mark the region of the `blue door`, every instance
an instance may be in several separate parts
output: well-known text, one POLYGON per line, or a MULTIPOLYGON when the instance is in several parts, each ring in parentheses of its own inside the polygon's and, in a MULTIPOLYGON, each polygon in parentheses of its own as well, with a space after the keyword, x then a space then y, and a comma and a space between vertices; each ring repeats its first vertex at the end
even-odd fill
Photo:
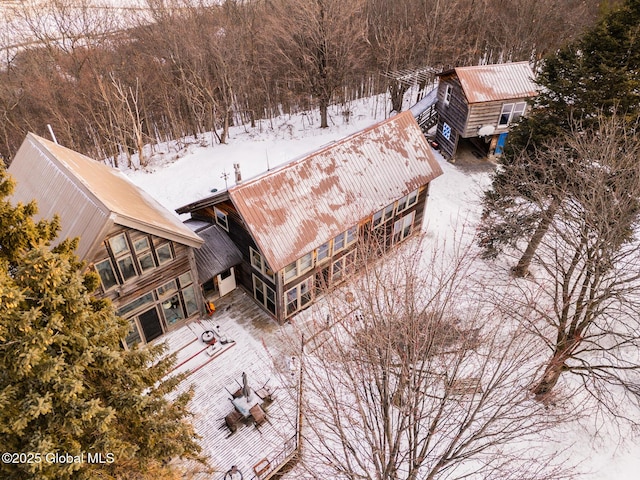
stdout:
POLYGON ((496 146, 495 151, 495 155, 499 155, 503 153, 504 147, 506 143, 506 139, 508 134, 506 131, 505 133, 501 133, 498 137, 497 145, 496 146))

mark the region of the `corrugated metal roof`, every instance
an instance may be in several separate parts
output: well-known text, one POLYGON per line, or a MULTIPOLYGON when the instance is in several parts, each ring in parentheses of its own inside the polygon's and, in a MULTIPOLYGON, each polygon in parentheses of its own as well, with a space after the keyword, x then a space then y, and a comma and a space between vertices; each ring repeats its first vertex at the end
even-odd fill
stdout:
POLYGON ((539 87, 533 82, 534 74, 527 61, 501 64, 455 68, 455 72, 459 79, 465 94, 469 103, 475 103, 534 97, 538 94, 539 87))
MULTIPOLYGON (((204 244, 194 252, 199 279, 203 282, 232 267, 242 262, 242 254, 221 227, 215 224, 199 225, 197 221, 190 225, 186 225, 191 228, 195 226, 197 234, 204 240, 204 244)), ((185 224, 193 221, 189 219, 185 224)))
POLYGON ((24 202, 37 199, 41 217, 50 217, 55 213, 60 214, 62 225, 59 239, 81 236, 78 254, 82 259, 106 231, 112 222, 194 247, 199 246, 204 242, 180 221, 178 217, 137 187, 121 172, 91 159, 79 153, 29 133, 12 162, 9 171, 18 183, 13 200, 24 202))
POLYGON ((229 189, 229 196, 246 223, 260 249, 273 269, 278 270, 389 204, 441 175, 442 171, 411 112, 406 111, 275 170, 229 189))

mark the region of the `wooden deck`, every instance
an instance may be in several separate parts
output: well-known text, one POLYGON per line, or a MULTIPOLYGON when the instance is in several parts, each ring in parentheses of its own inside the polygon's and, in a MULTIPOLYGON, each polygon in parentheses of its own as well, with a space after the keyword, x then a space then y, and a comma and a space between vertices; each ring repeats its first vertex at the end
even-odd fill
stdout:
POLYGON ((235 464, 243 474, 245 480, 269 478, 281 460, 288 457, 297 448, 296 435, 297 415, 297 375, 279 374, 274 367, 273 352, 268 352, 263 345, 262 337, 277 335, 278 325, 240 289, 219 300, 213 316, 194 321, 160 339, 166 342, 169 351, 178 354, 174 372, 188 373, 187 379, 178 387, 181 392, 193 385, 195 392, 189 408, 194 414, 193 423, 201 438, 200 443, 214 473, 201 471, 193 478, 202 479, 222 480, 226 471, 235 464), (248 383, 254 392, 267 387, 273 396, 272 401, 261 403, 266 417, 258 427, 251 417, 239 422, 233 434, 225 424, 225 417, 234 411, 232 395, 242 387, 242 372, 247 373, 248 383), (217 341, 212 352, 210 346, 202 340, 202 333, 208 330, 216 331, 218 327, 231 342, 221 345, 217 341))

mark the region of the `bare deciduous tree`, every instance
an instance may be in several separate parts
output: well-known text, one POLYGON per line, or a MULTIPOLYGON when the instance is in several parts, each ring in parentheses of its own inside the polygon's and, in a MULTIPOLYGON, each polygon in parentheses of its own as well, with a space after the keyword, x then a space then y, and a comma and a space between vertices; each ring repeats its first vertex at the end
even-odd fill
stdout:
MULTIPOLYGON (((527 305, 536 305, 534 315, 524 319, 545 341, 551 354, 545 365, 545 370, 532 389, 540 398, 551 392, 565 371, 580 375, 585 386, 596 396, 609 387, 620 387, 638 401, 640 390, 640 362, 638 358, 640 347, 638 315, 640 304, 640 253, 637 235, 640 210, 640 144, 634 133, 623 128, 619 119, 600 119, 599 127, 588 131, 575 131, 562 142, 546 150, 557 164, 566 164, 566 179, 557 188, 555 213, 534 257, 534 263, 538 268, 533 289, 525 283, 518 297, 524 298, 527 305)), ((532 185, 532 197, 537 193, 532 185)))
POLYGON ((471 263, 464 255, 446 258, 434 253, 427 268, 419 266, 422 251, 410 249, 389 263, 370 265, 342 297, 334 292, 328 304, 328 318, 322 312, 316 326, 319 330, 307 341, 302 362, 304 427, 305 443, 302 464, 312 477, 351 479, 412 479, 499 478, 510 479, 560 478, 569 472, 560 469, 549 457, 536 450, 529 441, 543 436, 562 416, 559 411, 551 412, 533 398, 528 388, 536 376, 535 365, 541 350, 541 343, 506 319, 499 309, 484 310, 470 289, 471 263))

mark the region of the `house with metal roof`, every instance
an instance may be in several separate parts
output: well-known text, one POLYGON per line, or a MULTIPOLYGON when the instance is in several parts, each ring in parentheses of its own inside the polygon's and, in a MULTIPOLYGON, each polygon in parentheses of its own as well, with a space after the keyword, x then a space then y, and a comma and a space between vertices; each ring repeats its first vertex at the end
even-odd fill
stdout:
POLYGON ((193 219, 214 222, 226 231, 242 255, 243 260, 236 273, 237 282, 267 311, 281 322, 312 304, 321 293, 346 280, 367 257, 362 246, 374 244, 377 250, 385 250, 405 240, 419 231, 423 221, 429 183, 443 173, 411 112, 407 111, 324 147, 310 154, 211 196, 178 209, 177 213, 190 213, 193 219))
POLYGON ((438 98, 437 102, 438 122, 435 140, 446 159, 454 159, 458 148, 464 144, 470 147, 480 156, 499 155, 504 147, 509 128, 526 114, 528 100, 537 95, 538 87, 534 81, 534 74, 527 61, 511 63, 454 68, 439 74, 438 98))
POLYGON ((51 218, 57 214, 62 222, 58 240, 79 237, 77 256, 100 275, 101 285, 96 293, 98 297, 111 299, 122 317, 129 319, 132 329, 125 343, 148 342, 179 326, 204 311, 204 302, 200 291, 194 251, 204 244, 203 239, 182 223, 179 218, 137 187, 121 172, 74 151, 29 133, 7 170, 17 182, 13 198, 17 202, 36 200, 39 208, 38 218, 51 218))

